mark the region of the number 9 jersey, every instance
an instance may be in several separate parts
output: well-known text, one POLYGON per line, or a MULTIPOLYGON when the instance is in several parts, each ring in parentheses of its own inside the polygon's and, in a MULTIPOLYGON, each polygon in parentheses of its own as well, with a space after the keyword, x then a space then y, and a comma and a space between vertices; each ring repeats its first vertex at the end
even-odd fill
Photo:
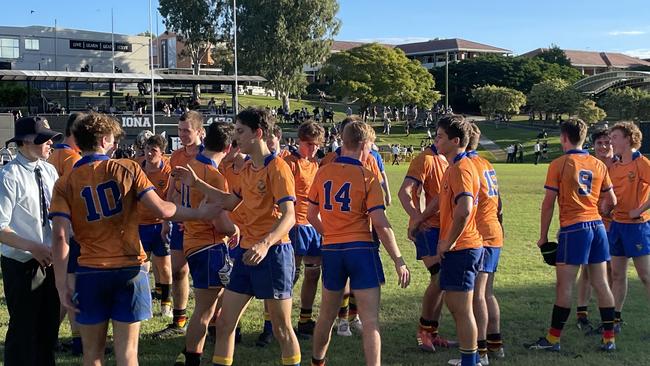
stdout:
POLYGON ((323 245, 358 242, 373 242, 368 213, 376 209, 385 209, 382 189, 377 177, 373 172, 363 167, 361 161, 351 158, 342 156, 335 159, 334 162, 321 167, 316 174, 308 196, 310 203, 319 206, 319 210, 324 229, 323 238, 323 245))
POLYGON ((613 187, 605 164, 591 155, 585 150, 570 150, 550 163, 546 178, 545 189, 554 191, 558 193, 558 202, 560 213, 560 226, 564 227, 583 222, 601 220, 598 208, 598 202, 601 192, 606 192, 613 187))
POLYGON ((75 237, 80 246, 80 255, 78 261, 80 266, 106 269, 139 266, 147 259, 139 239, 137 201, 144 193, 155 188, 136 161, 125 159, 114 160, 105 155, 94 154, 85 156, 74 165, 72 173, 60 178, 56 183, 50 208, 50 217, 61 216, 70 220, 75 237))

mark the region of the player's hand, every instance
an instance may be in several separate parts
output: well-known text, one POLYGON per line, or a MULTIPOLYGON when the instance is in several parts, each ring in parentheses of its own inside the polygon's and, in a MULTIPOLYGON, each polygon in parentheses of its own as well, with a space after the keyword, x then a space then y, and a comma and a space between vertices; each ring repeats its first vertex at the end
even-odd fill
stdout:
POLYGON ((243 260, 244 264, 254 266, 260 264, 263 259, 265 258, 268 253, 268 250, 270 246, 266 240, 263 240, 253 245, 250 249, 245 252, 243 256, 243 260))
POLYGON ((230 249, 232 249, 238 246, 239 245, 240 235, 240 230, 238 226, 234 224, 235 229, 235 233, 230 236, 228 241, 227 244, 230 249))
POLYGON ((198 177, 192 168, 188 165, 184 166, 175 166, 172 172, 172 176, 180 181, 184 184, 190 187, 193 187, 197 180, 198 182, 198 177))
POLYGON ((170 240, 170 236, 171 224, 168 222, 166 221, 162 223, 161 238, 163 242, 163 243, 168 244, 170 240))
POLYGON ((79 314, 79 310, 77 307, 73 298, 74 294, 74 290, 68 285, 66 280, 65 283, 57 285, 57 288, 61 305, 67 309, 72 311, 79 314))
POLYGON ((411 240, 414 244, 416 241, 417 235, 419 232, 418 226, 412 226, 408 228, 407 233, 409 240, 411 240))
POLYGON ((392 198, 390 194, 386 193, 385 194, 385 203, 386 207, 390 206, 392 203, 392 198))
POLYGON ((439 240, 437 248, 437 253, 436 257, 439 257, 440 259, 444 258, 444 254, 451 249, 452 244, 445 240, 439 240))
POLYGON ((537 243, 537 246, 540 247, 544 244, 548 242, 548 238, 547 237, 543 237, 539 239, 537 243))
POLYGON ((639 219, 643 213, 644 211, 639 208, 638 208, 631 210, 629 213, 630 218, 633 219, 639 219))
POLYGON ((37 262, 38 262, 40 266, 44 268, 50 266, 52 261, 52 256, 51 249, 43 244, 33 242, 29 249, 29 251, 37 262))
POLYGON ((402 288, 406 288, 410 283, 410 272, 402 257, 399 257, 395 262, 395 267, 398 279, 398 285, 402 288))
POLYGON ((200 204, 198 209, 199 213, 203 220, 210 221, 214 218, 218 216, 222 210, 221 205, 217 203, 209 203, 204 199, 200 204))

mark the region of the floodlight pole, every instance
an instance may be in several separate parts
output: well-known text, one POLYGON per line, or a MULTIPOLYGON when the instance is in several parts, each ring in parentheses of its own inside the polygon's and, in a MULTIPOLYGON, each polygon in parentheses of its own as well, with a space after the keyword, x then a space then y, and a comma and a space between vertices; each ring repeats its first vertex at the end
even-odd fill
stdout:
POLYGON ((449 53, 447 50, 445 53, 446 60, 445 61, 445 113, 449 106, 449 90, 448 86, 449 82, 449 53))
POLYGON ((114 23, 113 8, 111 8, 111 32, 112 52, 112 72, 115 73, 115 49, 114 30, 114 23))
POLYGON ((237 11, 236 0, 233 0, 233 7, 234 41, 234 87, 233 112, 235 116, 238 114, 238 72, 237 49, 237 18, 236 13, 237 11))
POLYGON ((151 87, 151 101, 152 107, 151 105, 152 117, 152 131, 155 135, 156 131, 155 112, 155 92, 154 79, 153 56, 153 34, 152 29, 153 31, 152 24, 152 2, 153 1, 149 0, 149 12, 148 16, 149 22, 149 29, 150 35, 149 39, 150 53, 150 65, 151 87))

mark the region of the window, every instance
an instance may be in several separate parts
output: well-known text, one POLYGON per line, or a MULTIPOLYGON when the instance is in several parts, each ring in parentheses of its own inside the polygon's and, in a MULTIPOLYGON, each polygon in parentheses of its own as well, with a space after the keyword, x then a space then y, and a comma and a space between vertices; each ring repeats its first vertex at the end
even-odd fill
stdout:
POLYGON ((39 50, 40 47, 38 39, 25 39, 25 49, 28 50, 39 50))
POLYGON ((0 38, 0 58, 19 58, 19 40, 17 39, 0 38))

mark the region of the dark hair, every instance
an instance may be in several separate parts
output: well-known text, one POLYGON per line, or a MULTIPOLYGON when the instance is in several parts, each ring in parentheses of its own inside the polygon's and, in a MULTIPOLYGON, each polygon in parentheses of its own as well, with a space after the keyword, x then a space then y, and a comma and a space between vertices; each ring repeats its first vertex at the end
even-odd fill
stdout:
POLYGON ((460 115, 448 115, 441 118, 438 123, 438 127, 444 130, 447 135, 449 139, 459 138, 459 147, 466 148, 469 142, 470 138, 472 134, 472 128, 470 123, 466 121, 464 117, 460 115))
POLYGON ((116 140, 120 139, 123 135, 123 131, 119 123, 113 118, 106 115, 95 113, 86 114, 81 120, 76 121, 73 125, 72 132, 78 146, 83 151, 94 151, 98 146, 98 140, 103 137, 112 134, 116 140))
POLYGON ((234 128, 231 123, 223 122, 214 122, 210 124, 206 130, 206 136, 203 142, 206 149, 212 151, 216 152, 220 152, 224 151, 227 147, 231 145, 233 138, 233 132, 234 128))
POLYGON ((476 150, 478 147, 481 134, 481 132, 477 124, 475 123, 470 123, 471 131, 472 132, 469 141, 467 148, 467 150, 476 150))
POLYGON ((300 125, 298 128, 298 136, 299 140, 305 141, 310 140, 314 141, 320 144, 322 144, 324 140, 324 131, 323 127, 313 121, 309 120, 300 125))
POLYGON ((160 152, 165 153, 167 145, 167 140, 162 136, 157 134, 150 137, 146 140, 145 146, 152 146, 157 147, 162 151, 160 152))
POLYGON ((560 132, 565 135, 570 142, 575 145, 581 145, 585 141, 587 133, 588 127, 586 123, 580 119, 574 118, 575 119, 570 119, 561 123, 560 128, 560 132))
POLYGON ((281 127, 276 124, 274 124, 272 129, 272 133, 276 138, 281 139, 282 137, 282 131, 281 127))
POLYGON ((70 137, 72 134, 72 127, 74 123, 78 120, 80 120, 87 114, 79 112, 75 112, 70 114, 67 120, 65 130, 65 137, 70 137))
POLYGON ((604 137, 609 137, 609 130, 605 129, 601 129, 594 131, 591 135, 591 139, 595 144, 595 141, 604 137))
POLYGON ((271 114, 266 109, 260 108, 255 108, 249 107, 240 112, 236 117, 236 121, 238 121, 242 124, 250 128, 254 131, 261 128, 263 134, 263 138, 267 138, 270 132, 272 132, 275 125, 275 121, 271 114))

